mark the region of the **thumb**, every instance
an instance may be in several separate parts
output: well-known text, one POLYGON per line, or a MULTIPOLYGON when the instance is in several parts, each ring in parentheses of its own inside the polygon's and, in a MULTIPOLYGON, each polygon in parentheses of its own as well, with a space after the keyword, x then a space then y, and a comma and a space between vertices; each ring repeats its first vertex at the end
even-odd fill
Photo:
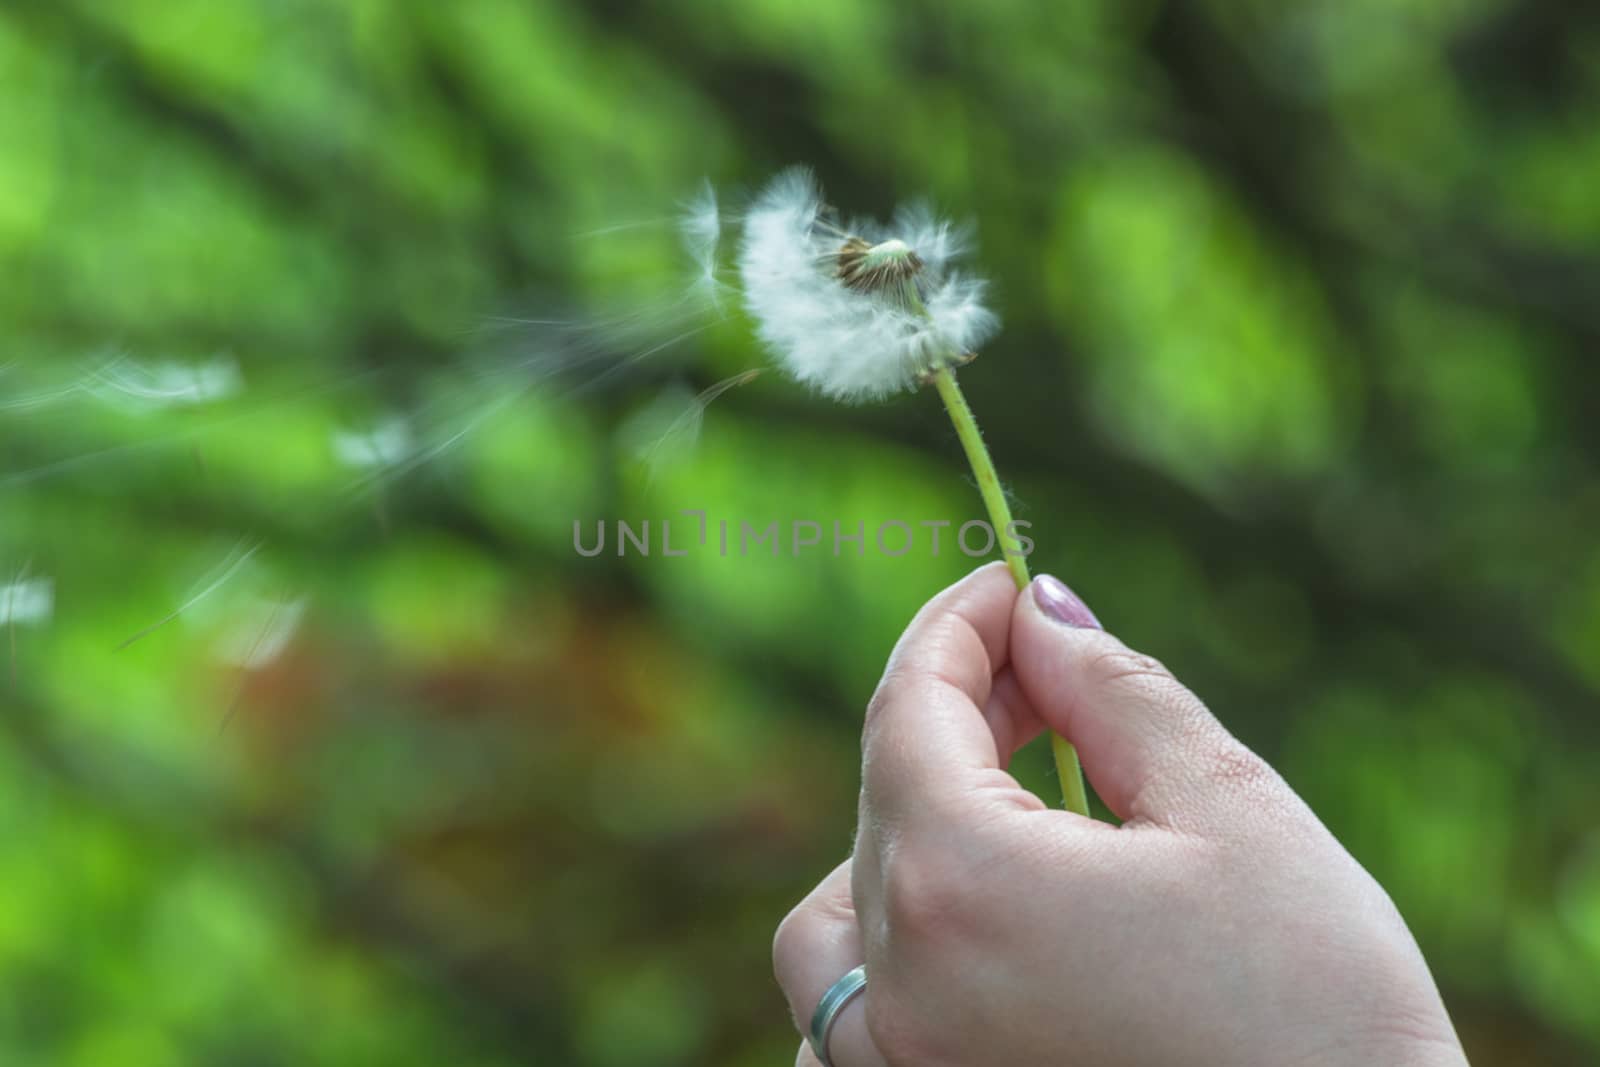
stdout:
POLYGON ((1053 576, 1039 576, 1016 602, 1010 633, 1010 659, 1016 679, 1041 720, 1076 746, 1086 774, 1098 795, 1119 818, 1190 828, 1222 820, 1241 799, 1278 786, 1275 772, 1228 733, 1211 712, 1158 661, 1134 651, 1103 630, 1084 602, 1053 576))

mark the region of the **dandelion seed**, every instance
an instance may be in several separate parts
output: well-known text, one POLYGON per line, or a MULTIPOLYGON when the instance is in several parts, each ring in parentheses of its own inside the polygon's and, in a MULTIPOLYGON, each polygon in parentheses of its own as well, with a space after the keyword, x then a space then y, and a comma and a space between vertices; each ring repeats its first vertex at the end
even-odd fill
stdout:
POLYGON ((665 470, 679 462, 693 450, 699 439, 706 409, 724 393, 753 381, 762 373, 760 369, 750 369, 716 383, 690 398, 675 390, 663 395, 627 422, 620 431, 623 437, 643 440, 631 451, 647 472, 647 482, 652 483, 665 470))
POLYGON ((0 625, 38 625, 48 621, 52 617, 54 608, 54 584, 49 578, 18 579, 0 587, 0 625))
MULTIPOLYGON (((285 597, 268 601, 258 601, 252 612, 260 622, 252 627, 240 626, 226 633, 217 647, 220 659, 248 673, 269 665, 283 653, 298 626, 306 604, 305 597, 291 599, 285 597)), ((228 729, 245 696, 247 680, 242 677, 218 724, 218 734, 228 729)))
POLYGON ((404 420, 398 417, 388 417, 365 432, 335 432, 332 436, 331 445, 335 456, 341 464, 360 470, 379 469, 396 465, 407 459, 415 448, 410 428, 404 420))
POLYGON ((216 645, 216 654, 221 661, 248 671, 256 670, 273 662, 282 654, 298 626, 307 604, 306 597, 257 600, 245 611, 244 615, 223 631, 216 645))
POLYGON ((707 180, 697 195, 688 202, 680 220, 680 234, 697 270, 691 289, 704 297, 720 311, 720 298, 724 285, 718 276, 718 257, 722 223, 715 191, 707 180))
POLYGON ((198 583, 197 587, 170 613, 125 639, 117 645, 118 651, 128 647, 172 622, 213 594, 243 569, 264 545, 262 541, 249 542, 241 538, 218 565, 198 583))
POLYGON ((779 175, 758 198, 745 220, 739 267, 745 300, 764 342, 792 377, 834 399, 853 403, 886 397, 930 380, 939 369, 964 363, 998 328, 998 319, 982 303, 984 283, 951 270, 951 263, 965 249, 964 233, 920 205, 901 209, 890 228, 863 222, 846 229, 833 221, 811 172, 796 168, 779 175))
POLYGON ((17 627, 22 624, 37 625, 47 621, 52 616, 54 605, 54 586, 49 578, 27 579, 30 564, 24 564, 11 583, 0 587, 0 624, 6 628, 10 667, 9 675, 11 688, 15 689, 18 678, 17 627))

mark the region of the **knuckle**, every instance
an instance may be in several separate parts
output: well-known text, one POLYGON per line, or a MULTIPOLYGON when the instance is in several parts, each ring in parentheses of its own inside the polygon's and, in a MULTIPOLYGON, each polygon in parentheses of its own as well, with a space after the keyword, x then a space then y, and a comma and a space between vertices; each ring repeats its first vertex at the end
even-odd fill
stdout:
POLYGON ((794 962, 805 959, 812 950, 816 921, 809 908, 803 903, 790 911, 779 924, 774 936, 772 951, 774 973, 782 985, 794 962))
POLYGON ((1103 691, 1120 692, 1159 711, 1162 724, 1169 733, 1169 740, 1183 749, 1196 750, 1214 744, 1216 735, 1223 732, 1203 703, 1160 661, 1146 654, 1118 647, 1101 652, 1090 661, 1087 669, 1090 684, 1103 691))
POLYGON ((894 697, 901 670, 891 661, 868 703, 864 717, 864 730, 869 735, 882 717, 887 707, 894 697))
POLYGON ((900 944, 926 944, 944 942, 966 925, 971 915, 969 906, 973 896, 971 875, 952 859, 926 848, 897 849, 886 862, 883 878, 884 913, 891 940, 900 944))
POLYGON ((1124 648, 1118 647, 1099 652, 1090 659, 1086 667, 1088 682, 1098 687, 1113 687, 1122 686, 1134 688, 1169 687, 1180 685, 1168 668, 1154 657, 1124 648))
POLYGON ((830 933, 845 925, 853 926, 857 920, 852 899, 848 894, 829 892, 819 890, 804 899, 787 913, 778 925, 773 938, 772 952, 774 971, 781 984, 793 966, 814 956, 820 943, 828 939, 830 933))
POLYGON ((898 648, 891 656, 875 690, 867 705, 864 722, 869 729, 888 712, 895 701, 901 698, 908 689, 912 687, 919 673, 908 661, 898 648))

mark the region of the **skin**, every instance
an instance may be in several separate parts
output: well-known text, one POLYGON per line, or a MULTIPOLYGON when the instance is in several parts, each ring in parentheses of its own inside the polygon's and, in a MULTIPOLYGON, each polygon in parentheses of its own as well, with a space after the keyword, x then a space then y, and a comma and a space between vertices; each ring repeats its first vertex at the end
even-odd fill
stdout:
MULTIPOLYGON (((1063 604, 1060 584, 1043 578, 1019 595, 1002 565, 991 564, 936 596, 913 620, 895 650, 865 717, 859 824, 853 856, 830 873, 782 922, 773 945, 776 976, 802 1029, 828 986, 864 960, 869 986, 838 1018, 829 1045, 834 1067, 1025 1065, 1296 1067, 1314 1065, 1461 1065, 1467 1062, 1417 944, 1388 897, 1269 766, 1232 737, 1204 705, 1154 660, 1130 650, 1066 601, 1075 625, 1047 615, 1040 602, 1063 604), (1004 770, 1011 754, 1047 726, 1075 743, 1094 790, 1124 822, 1119 828, 1048 808, 1004 770)), ((796 1064, 819 1067, 803 1041, 796 1064)))

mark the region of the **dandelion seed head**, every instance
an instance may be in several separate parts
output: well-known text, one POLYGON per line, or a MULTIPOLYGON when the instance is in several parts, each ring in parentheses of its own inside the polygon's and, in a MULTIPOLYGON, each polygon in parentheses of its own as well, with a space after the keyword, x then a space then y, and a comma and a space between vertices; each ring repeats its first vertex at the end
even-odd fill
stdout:
POLYGON ((762 340, 792 377, 826 395, 848 403, 878 399, 914 387, 941 367, 963 361, 998 328, 998 320, 983 304, 983 283, 949 269, 968 244, 967 232, 939 218, 925 204, 901 208, 888 228, 866 220, 843 228, 832 222, 813 175, 801 167, 780 173, 755 201, 745 220, 739 263, 745 299, 762 340))
MULTIPOLYGON (((852 237, 846 240, 837 253, 837 277, 849 288, 866 293, 895 292, 894 287, 911 283, 926 265, 913 249, 898 238, 891 238, 872 245, 862 238, 852 237)), ((904 295, 903 288, 897 292, 904 295)))

